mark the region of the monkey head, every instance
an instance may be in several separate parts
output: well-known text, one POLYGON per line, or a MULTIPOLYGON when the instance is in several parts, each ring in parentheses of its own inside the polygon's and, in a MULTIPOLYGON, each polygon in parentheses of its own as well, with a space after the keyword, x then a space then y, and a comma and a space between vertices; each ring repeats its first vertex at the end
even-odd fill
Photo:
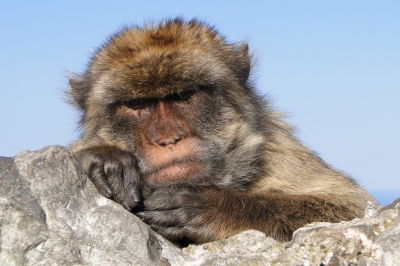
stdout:
POLYGON ((135 159, 140 176, 146 183, 155 186, 166 184, 207 185, 211 183, 242 185, 254 175, 254 169, 247 166, 249 164, 256 166, 255 155, 264 137, 256 115, 262 105, 247 83, 250 69, 250 57, 247 44, 229 44, 212 28, 196 21, 185 23, 181 20, 173 20, 154 26, 126 28, 110 38, 94 55, 86 73, 70 80, 73 98, 81 110, 83 135, 77 149, 94 149, 107 147, 131 153, 135 159), (234 153, 238 150, 232 148, 236 145, 253 146, 250 154, 234 153), (233 183, 231 179, 241 174, 240 179, 233 183), (231 157, 239 157, 237 162, 231 157))

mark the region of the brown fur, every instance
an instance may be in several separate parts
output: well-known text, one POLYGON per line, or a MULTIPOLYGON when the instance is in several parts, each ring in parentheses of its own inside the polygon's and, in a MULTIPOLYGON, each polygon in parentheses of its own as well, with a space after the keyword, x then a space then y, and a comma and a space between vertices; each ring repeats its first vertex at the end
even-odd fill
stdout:
POLYGON ((333 169, 300 143, 294 136, 291 129, 277 112, 271 110, 266 100, 256 94, 248 80, 251 62, 247 44, 229 44, 212 28, 197 21, 186 22, 177 19, 154 25, 126 28, 109 39, 107 43, 95 53, 86 72, 70 80, 73 101, 82 113, 82 137, 71 146, 81 163, 101 193, 124 205, 160 233, 171 239, 186 239, 197 242, 205 242, 224 238, 247 229, 258 229, 279 240, 289 240, 296 229, 308 223, 318 221, 337 222, 363 216, 367 201, 376 201, 346 175, 333 169))

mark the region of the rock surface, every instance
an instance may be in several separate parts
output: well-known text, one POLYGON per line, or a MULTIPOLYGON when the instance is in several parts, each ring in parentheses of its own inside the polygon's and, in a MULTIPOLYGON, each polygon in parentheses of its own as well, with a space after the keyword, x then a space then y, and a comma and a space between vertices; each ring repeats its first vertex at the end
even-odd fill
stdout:
POLYGON ((57 146, 51 146, 35 152, 23 152, 12 158, 0 158, 0 265, 400 265, 400 199, 388 206, 377 209, 373 206, 368 210, 366 218, 337 224, 323 223, 314 223, 296 231, 291 242, 280 243, 258 231, 247 231, 225 240, 199 245, 194 245, 181 249, 154 232, 136 217, 117 204, 99 195, 94 186, 86 177, 69 148, 57 146))

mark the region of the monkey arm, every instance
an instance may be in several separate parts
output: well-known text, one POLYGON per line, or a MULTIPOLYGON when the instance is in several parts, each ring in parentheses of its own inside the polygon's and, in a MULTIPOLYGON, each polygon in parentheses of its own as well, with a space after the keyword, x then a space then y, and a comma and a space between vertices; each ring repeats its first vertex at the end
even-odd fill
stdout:
POLYGON ((346 206, 338 206, 314 196, 304 195, 291 195, 275 192, 263 196, 245 194, 232 190, 217 188, 208 188, 198 191, 181 190, 177 191, 171 190, 158 190, 148 197, 144 202, 145 211, 136 214, 159 233, 170 239, 181 239, 185 238, 198 243, 212 241, 225 238, 245 230, 254 229, 261 231, 278 240, 285 241, 290 240, 294 231, 308 223, 320 221, 337 222, 356 217, 346 206))
POLYGON ((112 199, 124 206, 124 208, 130 211, 132 207, 135 208, 141 203, 141 187, 140 176, 136 166, 136 160, 131 153, 121 150, 113 146, 97 146, 80 150, 75 152, 76 157, 100 193, 104 196, 112 199))

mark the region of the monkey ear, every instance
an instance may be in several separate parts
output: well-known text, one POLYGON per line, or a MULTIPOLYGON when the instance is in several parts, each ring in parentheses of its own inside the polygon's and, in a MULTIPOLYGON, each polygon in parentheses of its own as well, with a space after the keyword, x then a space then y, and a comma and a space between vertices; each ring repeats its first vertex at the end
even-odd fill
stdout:
POLYGON ((251 65, 251 57, 249 54, 249 48, 247 43, 237 44, 232 45, 232 52, 231 50, 232 56, 227 59, 231 62, 228 62, 228 65, 238 78, 241 83, 245 83, 249 77, 251 65))
POLYGON ((69 82, 71 89, 69 90, 70 100, 73 104, 78 105, 81 109, 85 110, 86 108, 86 101, 88 97, 88 94, 90 90, 90 82, 88 82, 86 77, 83 75, 77 75, 75 74, 70 77, 69 82))

